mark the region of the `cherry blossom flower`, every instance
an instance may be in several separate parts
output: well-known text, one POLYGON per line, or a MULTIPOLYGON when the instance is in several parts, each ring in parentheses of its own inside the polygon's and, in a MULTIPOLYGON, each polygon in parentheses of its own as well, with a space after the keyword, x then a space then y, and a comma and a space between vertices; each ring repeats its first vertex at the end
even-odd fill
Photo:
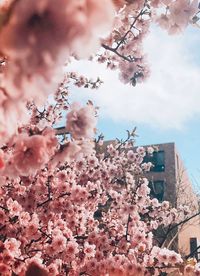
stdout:
MULTIPOLYGON (((92 0, 80 1, 72 1, 58 0, 56 7, 53 0, 47 0, 37 1, 33 0, 29 1, 20 0, 9 7, 12 11, 6 23, 1 30, 0 35, 0 48, 3 53, 13 60, 8 64, 7 79, 10 79, 11 88, 17 87, 21 96, 20 88, 26 88, 25 83, 30 84, 30 80, 38 86, 38 82, 50 81, 59 65, 63 65, 63 60, 67 58, 71 52, 75 52, 80 55, 87 55, 99 47, 99 36, 103 35, 111 28, 114 16, 114 7, 111 0, 96 1, 92 0), (81 47, 79 46, 86 43, 87 47, 81 47)), ((9 86, 9 81, 5 83, 9 86)), ((44 85, 43 90, 46 90, 44 85)))
POLYGON ((55 235, 57 236, 53 237, 52 244, 53 251, 56 253, 63 251, 66 247, 66 243, 67 241, 65 237, 61 234, 58 234, 60 235, 55 235))
POLYGON ((72 56, 76 59, 93 54, 102 42, 102 48, 96 57, 91 56, 89 60, 96 59, 111 69, 120 68, 120 78, 124 83, 144 81, 150 73, 142 49, 142 42, 148 32, 151 20, 155 20, 170 33, 180 31, 190 22, 195 12, 197 1, 167 0, 154 0, 150 1, 138 0, 60 0, 56 1, 52 0, 19 0, 8 3, 1 11, 0 36, 0 122, 1 147, 0 156, 0 193, 1 197, 0 216, 0 274, 5 275, 68 275, 72 276, 83 275, 103 276, 158 275, 163 271, 170 272, 169 266, 191 272, 189 265, 193 267, 192 272, 196 275, 200 274, 199 265, 184 262, 179 254, 166 248, 159 248, 153 233, 156 228, 179 224, 190 212, 184 205, 175 210, 168 202, 161 203, 151 198, 149 184, 143 173, 150 169, 150 163, 144 163, 145 154, 153 155, 154 148, 134 148, 135 131, 129 132, 127 140, 105 146, 101 138, 94 140, 96 121, 96 110, 90 101, 85 108, 78 104, 69 105, 68 97, 72 79, 77 87, 85 87, 93 83, 88 78, 69 71, 59 87, 56 86, 64 63, 67 69, 72 56), (39 107, 54 88, 56 92, 43 107, 39 107), (67 112, 66 126, 61 127, 61 131, 52 129, 61 124, 67 112), (114 29, 107 38, 101 39, 112 26, 115 15, 114 29), (30 122, 26 123, 25 115, 30 112, 30 122), (159 15, 164 9, 166 13, 159 15))
POLYGON ((44 136, 38 135, 36 135, 29 137, 23 134, 22 134, 20 135, 19 135, 16 142, 15 149, 13 156, 13 162, 14 166, 19 173, 20 174, 25 176, 34 175, 37 171, 38 170, 42 168, 49 159, 46 140, 44 136))
POLYGON ((92 105, 88 105, 85 107, 80 107, 80 105, 76 103, 74 103, 71 108, 71 110, 67 115, 67 122, 66 127, 67 131, 71 134, 74 139, 86 138, 90 139, 94 136, 96 124, 95 111, 94 107, 92 105))
POLYGON ((7 249, 10 254, 14 257, 19 257, 20 253, 20 250, 19 250, 21 242, 13 238, 9 238, 11 239, 7 239, 4 243, 5 248, 7 249))
POLYGON ((78 252, 78 244, 74 241, 69 241, 67 244, 65 252, 66 252, 66 254, 73 258, 74 258, 74 257, 78 252))
POLYGON ((7 203, 7 206, 11 215, 14 216, 19 215, 22 209, 21 205, 15 200, 14 201, 10 198, 9 198, 6 203, 7 203))
POLYGON ((175 0, 177 1, 172 2, 169 7, 170 17, 170 21, 174 24, 178 25, 181 29, 185 28, 188 24, 190 19, 192 18, 197 11, 198 9, 198 0, 185 0, 179 1, 175 0))
POLYGON ((86 242, 85 244, 84 242, 84 252, 86 256, 86 258, 90 258, 95 256, 95 251, 96 253, 95 249, 95 245, 90 245, 90 244, 86 242))
POLYGON ((69 162, 77 158, 79 153, 80 153, 82 149, 76 141, 69 141, 63 146, 61 146, 61 147, 58 152, 57 152, 53 158, 52 163, 53 166, 57 165, 59 163, 63 164, 61 163, 69 162))
POLYGON ((125 0, 112 0, 114 4, 116 7, 116 9, 118 9, 122 8, 125 4, 125 0))

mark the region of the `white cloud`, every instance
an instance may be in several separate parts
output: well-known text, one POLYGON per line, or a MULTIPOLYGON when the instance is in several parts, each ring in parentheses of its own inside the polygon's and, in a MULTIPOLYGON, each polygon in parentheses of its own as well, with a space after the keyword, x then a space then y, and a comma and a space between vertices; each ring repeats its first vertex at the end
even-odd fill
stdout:
POLYGON ((143 123, 163 128, 181 128, 195 116, 200 114, 200 64, 195 64, 194 44, 199 44, 200 40, 195 32, 191 31, 184 35, 180 36, 169 36, 162 31, 154 29, 146 40, 145 49, 148 55, 148 59, 151 66, 151 76, 146 82, 133 87, 129 85, 123 85, 118 79, 118 75, 116 71, 112 72, 104 69, 104 66, 87 62, 76 63, 72 65, 72 68, 88 76, 95 77, 99 75, 104 81, 104 83, 99 90, 92 91, 88 90, 75 91, 73 94, 73 99, 86 101, 89 97, 94 103, 100 107, 101 116, 115 120, 120 122, 124 121, 131 122, 135 124, 139 123, 143 123))

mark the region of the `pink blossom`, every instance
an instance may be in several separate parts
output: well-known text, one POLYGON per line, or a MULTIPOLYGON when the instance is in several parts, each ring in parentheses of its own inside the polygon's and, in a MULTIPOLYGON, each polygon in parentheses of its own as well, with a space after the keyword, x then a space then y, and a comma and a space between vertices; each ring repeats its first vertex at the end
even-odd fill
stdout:
MULTIPOLYGON (((86 76, 68 72, 64 80, 56 89, 55 97, 50 99, 43 107, 38 107, 38 103, 42 103, 53 87, 63 65, 67 59, 67 67, 72 54, 74 58, 91 55, 99 46, 100 38, 112 25, 112 18, 116 15, 114 30, 107 38, 101 41, 103 49, 94 58, 106 63, 107 67, 112 69, 119 68, 121 78, 125 83, 130 82, 134 85, 148 76, 149 70, 141 48, 143 39, 147 35, 151 18, 157 18, 162 26, 170 32, 180 31, 192 18, 196 1, 176 0, 51 0, 11 0, 11 5, 1 9, 0 32, 0 80, 2 87, 0 91, 0 132, 1 138, 0 165, 1 202, 0 207, 0 273, 4 276, 14 274, 22 276, 41 275, 67 275, 72 276, 83 275, 104 276, 159 275, 162 268, 169 273, 169 266, 180 267, 183 272, 186 262, 182 262, 181 256, 166 248, 156 247, 157 241, 154 237, 153 230, 168 225, 172 226, 184 219, 189 210, 180 205, 177 211, 166 202, 159 203, 157 199, 151 199, 148 183, 142 172, 150 170, 150 163, 142 163, 146 153, 152 155, 154 149, 140 147, 133 151, 135 131, 129 132, 127 140, 101 146, 100 153, 95 151, 94 137, 96 122, 96 111, 90 100, 85 108, 75 103, 70 109, 68 102, 68 91, 72 85, 71 78, 77 87, 85 87, 93 83, 86 76), (27 107, 30 114, 30 124, 24 124, 24 115, 27 107), (61 131, 52 129, 61 124, 67 112, 66 126, 61 127, 61 131), (162 12, 166 12, 158 18, 156 13, 162 12)), ((194 274, 199 274, 199 266, 195 265, 193 270, 194 274)))
MULTIPOLYGON (((63 64, 63 59, 67 58, 71 52, 75 52, 81 55, 89 54, 99 47, 99 37, 105 34, 112 26, 114 15, 114 7, 111 0, 96 1, 92 0, 80 1, 72 1, 58 0, 56 6, 53 0, 30 1, 26 0, 20 0, 11 6, 12 12, 9 17, 9 19, 3 27, 0 33, 0 44, 1 51, 12 59, 8 71, 12 69, 14 85, 20 89, 23 85, 23 82, 29 82, 34 77, 31 75, 43 76, 46 81, 49 81, 52 76, 52 69, 58 65, 63 64), (81 47, 84 43, 88 47, 81 47)), ((40 81, 40 76, 35 82, 40 81)))
POLYGON ((95 131, 96 123, 95 110, 93 106, 91 105, 87 105, 86 107, 82 107, 78 104, 77 103, 72 105, 71 110, 67 115, 67 122, 66 127, 67 131, 71 134, 74 139, 86 138, 91 139, 93 138, 95 131))
POLYGON ((186 265, 184 271, 184 275, 189 276, 194 272, 194 267, 190 265, 186 265))
POLYGON ((136 159, 136 154, 132 151, 134 150, 129 150, 127 153, 127 157, 130 161, 134 162, 136 159))
POLYGON ((26 227, 26 233, 27 237, 32 237, 36 234, 38 230, 38 226, 34 223, 29 223, 26 227))
POLYGON ((169 0, 163 1, 162 2, 169 7, 168 8, 169 12, 165 14, 161 14, 156 20, 157 22, 162 28, 167 29, 169 34, 174 34, 182 32, 187 26, 190 22, 195 14, 197 13, 198 9, 198 0, 182 0, 184 1, 176 0, 174 1, 169 0))
POLYGON ((6 265, 2 263, 0 263, 0 273, 5 276, 10 276, 11 274, 11 272, 9 266, 6 265))
POLYGON ((74 241, 69 241, 66 246, 66 248, 65 253, 71 257, 74 258, 74 257, 78 252, 78 244, 74 241))
POLYGON ((143 163, 141 166, 143 170, 147 172, 150 171, 151 167, 152 169, 153 164, 150 162, 146 162, 148 163, 143 163))
POLYGON ((21 225, 26 227, 28 224, 31 218, 30 214, 27 212, 21 212, 19 215, 19 220, 21 225))
POLYGON ((27 123, 29 116, 28 116, 25 108, 25 104, 21 101, 12 99, 5 89, 4 89, 0 87, 0 122, 1 126, 0 133, 0 141, 3 142, 7 142, 11 135, 13 135, 17 130, 17 128, 19 124, 19 122, 23 123, 27 123))
POLYGON ((152 155, 155 150, 153 147, 149 146, 148 148, 147 146, 147 150, 148 154, 152 155))
POLYGON ((54 236, 52 242, 52 247, 54 252, 57 253, 63 251, 66 247, 66 245, 67 239, 61 234, 54 236))
POLYGON ((59 273, 59 269, 57 264, 55 263, 53 263, 49 265, 48 268, 49 275, 53 276, 57 276, 59 273))
POLYGON ((17 240, 14 238, 9 238, 11 239, 7 239, 4 243, 5 248, 6 248, 11 255, 11 256, 15 257, 19 257, 20 253, 20 250, 19 250, 21 242, 17 240))
POLYGON ((161 28, 166 29, 168 30, 170 27, 170 21, 168 16, 164 14, 161 14, 156 20, 156 21, 159 25, 161 28))
POLYGON ((86 242, 84 244, 84 252, 86 256, 86 258, 91 258, 95 256, 95 251, 96 253, 95 249, 95 245, 92 245, 86 242))
POLYGON ((125 0, 112 0, 114 4, 116 7, 116 9, 118 9, 122 8, 125 4, 125 0))
POLYGON ((170 19, 174 25, 175 24, 178 25, 181 29, 186 27, 188 25, 189 21, 194 15, 197 12, 198 8, 198 0, 184 0, 180 1, 176 0, 177 1, 172 2, 169 7, 170 15, 170 19))
POLYGON ((150 188, 148 186, 148 181, 147 183, 143 183, 139 188, 137 192, 139 196, 144 196, 150 193, 150 188))
POLYGON ((57 165, 59 163, 71 162, 72 160, 76 159, 78 155, 81 151, 81 145, 80 147, 76 141, 70 141, 65 144, 66 145, 61 146, 59 150, 57 152, 53 158, 52 162, 53 166, 57 165))
POLYGON ((46 145, 49 156, 52 156, 55 152, 58 147, 58 141, 55 135, 55 130, 53 129, 54 128, 49 127, 45 128, 43 132, 42 131, 42 135, 46 138, 46 145))
POLYGON ((167 201, 163 201, 161 204, 162 208, 167 209, 169 208, 169 202, 167 201))
POLYGON ((21 205, 15 200, 14 201, 10 198, 9 198, 6 203, 7 203, 7 206, 12 217, 13 216, 19 215, 22 209, 21 205))
POLYGON ((116 156, 117 155, 117 151, 114 145, 112 144, 111 144, 107 146, 107 152, 112 156, 116 156))
POLYGON ((0 150, 0 171, 3 167, 4 169, 5 164, 4 159, 4 155, 2 150, 0 150))
POLYGON ((144 157, 146 153, 145 152, 145 148, 143 147, 137 147, 136 151, 140 156, 144 157))
POLYGON ((120 67, 119 67, 121 70, 119 78, 124 84, 131 83, 131 82, 134 78, 134 76, 137 71, 137 69, 138 69, 136 64, 135 63, 131 63, 127 62, 125 63, 120 63, 120 67))
POLYGON ((38 170, 42 168, 49 159, 49 157, 47 147, 47 141, 44 136, 39 135, 35 135, 30 137, 26 136, 28 135, 20 134, 17 139, 13 156, 13 163, 16 169, 19 173, 20 174, 25 176, 34 175, 38 170))
POLYGON ((161 2, 167 6, 168 6, 174 1, 172 0, 161 0, 161 2))

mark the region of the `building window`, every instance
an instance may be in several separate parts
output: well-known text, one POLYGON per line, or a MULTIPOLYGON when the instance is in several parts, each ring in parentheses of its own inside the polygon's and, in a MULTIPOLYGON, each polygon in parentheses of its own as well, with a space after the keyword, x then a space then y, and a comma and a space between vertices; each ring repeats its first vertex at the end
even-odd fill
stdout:
POLYGON ((165 186, 165 182, 162 180, 158 180, 156 181, 151 181, 149 182, 149 186, 151 191, 150 192, 150 196, 153 198, 157 198, 159 202, 162 202, 164 198, 165 186))
POLYGON ((200 259, 200 245, 197 239, 198 238, 190 238, 190 252, 189 257, 197 258, 196 259, 198 262, 200 259))
POLYGON ((151 155, 146 155, 144 158, 143 162, 150 162, 154 165, 152 166, 150 171, 155 172, 161 172, 165 171, 165 152, 163 151, 159 151, 155 152, 151 155))

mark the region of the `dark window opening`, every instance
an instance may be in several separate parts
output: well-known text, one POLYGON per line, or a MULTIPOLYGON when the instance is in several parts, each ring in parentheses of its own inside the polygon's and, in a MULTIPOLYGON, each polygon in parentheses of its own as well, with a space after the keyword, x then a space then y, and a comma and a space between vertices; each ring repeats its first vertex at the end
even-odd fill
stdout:
POLYGON ((188 256, 195 258, 196 258, 197 262, 198 261, 200 260, 200 245, 198 243, 197 238, 190 238, 190 255, 188 256))
POLYGON ((154 152, 152 155, 148 155, 148 153, 144 158, 143 162, 151 162, 153 166, 151 167, 150 171, 155 172, 161 172, 165 171, 165 152, 163 151, 156 151, 158 152, 154 152))
POLYGON ((149 186, 151 191, 150 192, 150 196, 153 198, 157 198, 159 202, 162 202, 164 199, 165 186, 165 182, 163 180, 159 180, 157 181, 151 181, 149 182, 149 186))

